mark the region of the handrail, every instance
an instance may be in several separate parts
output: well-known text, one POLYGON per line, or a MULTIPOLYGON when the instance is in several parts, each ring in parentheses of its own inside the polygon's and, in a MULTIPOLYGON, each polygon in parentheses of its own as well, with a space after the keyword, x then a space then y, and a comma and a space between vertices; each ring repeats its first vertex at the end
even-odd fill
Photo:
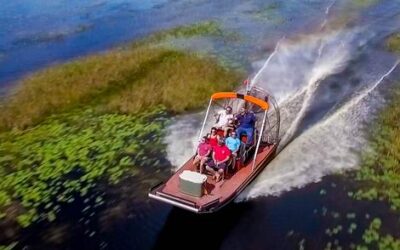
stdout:
POLYGON ((267 115, 267 110, 265 110, 264 118, 263 121, 260 132, 256 148, 254 155, 254 157, 252 166, 252 170, 253 172, 254 168, 258 152, 261 141, 264 128, 267 115))
POLYGON ((269 107, 269 103, 256 97, 250 95, 246 95, 233 92, 216 92, 218 93, 214 93, 211 97, 212 100, 218 99, 229 98, 236 98, 243 99, 247 101, 257 105, 261 108, 265 110, 267 110, 269 107))
POLYGON ((200 141, 200 140, 203 135, 204 128, 209 114, 210 109, 212 102, 213 99, 211 98, 209 102, 209 103, 206 113, 203 123, 199 136, 198 141, 200 141))

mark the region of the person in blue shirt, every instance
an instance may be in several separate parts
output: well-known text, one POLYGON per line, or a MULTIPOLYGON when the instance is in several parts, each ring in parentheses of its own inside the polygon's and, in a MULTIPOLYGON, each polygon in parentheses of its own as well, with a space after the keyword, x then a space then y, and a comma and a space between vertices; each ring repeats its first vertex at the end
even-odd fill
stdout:
POLYGON ((236 115, 236 119, 238 122, 238 127, 236 130, 237 135, 240 139, 240 136, 244 133, 246 133, 247 137, 246 145, 251 145, 253 142, 253 134, 255 126, 255 123, 257 119, 254 113, 248 111, 246 108, 242 107, 240 110, 239 114, 236 115))
POLYGON ((227 146, 232 153, 232 154, 236 156, 241 144, 241 142, 237 137, 237 135, 235 131, 233 131, 229 134, 231 135, 225 140, 226 147, 227 146))

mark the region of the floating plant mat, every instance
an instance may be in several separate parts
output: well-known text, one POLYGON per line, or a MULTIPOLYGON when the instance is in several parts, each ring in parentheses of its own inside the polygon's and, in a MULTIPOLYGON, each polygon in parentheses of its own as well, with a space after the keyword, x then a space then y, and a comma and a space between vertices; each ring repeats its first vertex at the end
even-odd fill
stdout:
POLYGON ((101 181, 110 184, 114 184, 120 181, 123 177, 135 175, 139 168, 146 167, 156 164, 159 159, 148 156, 162 153, 162 129, 166 120, 164 110, 157 110, 139 115, 132 115, 110 114, 96 115, 90 110, 67 113, 62 115, 52 116, 39 125, 28 130, 7 132, 0 135, 0 176, 2 180, 0 184, 0 206, 1 218, 8 216, 4 211, 19 202, 16 220, 21 226, 27 227, 34 221, 41 219, 54 220, 60 207, 60 203, 69 203, 74 201, 74 194, 84 196, 101 181))

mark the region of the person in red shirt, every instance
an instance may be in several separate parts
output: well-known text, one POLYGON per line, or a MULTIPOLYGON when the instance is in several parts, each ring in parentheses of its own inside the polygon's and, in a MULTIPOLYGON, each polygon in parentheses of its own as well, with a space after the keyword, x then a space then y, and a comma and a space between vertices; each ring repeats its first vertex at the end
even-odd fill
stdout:
POLYGON ((203 167, 205 163, 209 158, 209 157, 211 154, 212 149, 211 145, 207 142, 207 137, 205 136, 203 137, 202 137, 197 149, 197 153, 193 161, 193 166, 200 170, 199 171, 201 174, 203 171, 203 167))
POLYGON ((221 180, 221 177, 223 177, 225 169, 226 168, 231 155, 231 151, 229 149, 225 144, 223 139, 219 139, 218 141, 218 145, 214 147, 213 148, 212 159, 209 160, 206 165, 206 169, 212 173, 214 175, 213 178, 215 178, 217 182, 221 180))
POLYGON ((209 143, 212 147, 217 146, 219 138, 219 135, 217 133, 217 128, 213 127, 211 129, 211 134, 208 134, 208 139, 209 143))

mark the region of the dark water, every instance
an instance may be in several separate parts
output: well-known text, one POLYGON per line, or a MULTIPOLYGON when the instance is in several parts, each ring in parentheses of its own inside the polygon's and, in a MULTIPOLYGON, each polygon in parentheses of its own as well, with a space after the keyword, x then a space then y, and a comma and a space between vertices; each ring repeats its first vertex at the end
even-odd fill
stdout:
MULTIPOLYGON (((339 32, 355 29, 356 39, 349 39, 351 55, 344 68, 322 78, 324 83, 315 92, 315 96, 301 122, 295 129, 289 145, 303 144, 310 148, 315 146, 292 138, 300 138, 319 121, 352 100, 369 83, 375 81, 394 64, 394 56, 383 50, 384 39, 400 28, 400 3, 396 1, 381 1, 367 5, 358 5, 351 1, 256 1, 206 1, 173 0, 133 1, 120 0, 112 1, 10 1, 0 0, 0 91, 6 91, 25 74, 50 65, 95 52, 100 52, 143 36, 157 30, 210 19, 219 21, 227 29, 237 32, 244 37, 240 43, 222 44, 211 39, 194 39, 188 47, 235 61, 240 60, 251 69, 258 70, 267 57, 273 51, 277 41, 283 37, 291 40, 285 44, 274 64, 293 72, 292 77, 272 68, 281 75, 269 80, 271 87, 280 97, 295 95, 310 71, 307 67, 318 55, 318 43, 330 37, 327 27, 340 33, 326 47, 328 59, 333 60, 346 50, 331 50, 349 37, 339 32), (325 33, 319 41, 308 43, 298 51, 296 43, 311 40, 325 33), (284 84, 280 78, 290 77, 284 84)), ((232 204, 216 214, 199 216, 147 199, 147 189, 156 182, 167 178, 173 167, 166 163, 161 171, 153 174, 151 167, 138 177, 123 181, 118 187, 95 191, 106 193, 105 204, 96 207, 90 201, 80 200, 65 206, 54 223, 41 222, 28 229, 21 231, 17 248, 34 249, 247 249, 323 249, 328 242, 348 248, 352 243, 357 244, 365 227, 375 217, 380 217, 388 224, 392 234, 400 232, 396 222, 398 218, 383 204, 350 200, 347 195, 353 184, 345 178, 325 175, 349 169, 346 159, 353 159, 349 152, 360 148, 345 148, 345 153, 339 151, 323 152, 316 150, 296 152, 299 159, 288 159, 289 153, 282 152, 282 157, 266 170, 253 186, 246 190, 242 198, 248 200, 232 204), (342 224, 343 232, 331 238, 325 230, 342 224), (359 226, 354 232, 348 234, 347 229, 352 221, 359 226), (356 213, 355 217, 347 218, 348 213, 356 213), (282 173, 290 177, 281 179, 282 173), (339 161, 339 166, 331 164, 339 161)), ((355 112, 343 127, 358 121, 359 114, 355 112)), ((321 134, 315 132, 312 136, 327 141, 321 134)), ((282 124, 284 131, 292 123, 282 124)), ((173 148, 172 153, 178 154, 179 148, 173 148)), ((338 143, 344 140, 336 136, 338 143)))
MULTIPOLYGON (((65 207, 55 223, 37 225, 23 233, 20 246, 30 249, 206 249, 298 249, 302 246, 306 249, 323 249, 328 242, 348 249, 350 245, 362 243, 361 236, 373 218, 378 217, 391 228, 393 233, 399 232, 398 215, 391 212, 389 207, 384 204, 361 201, 355 201, 348 197, 348 191, 353 189, 351 183, 342 176, 325 177, 320 183, 311 184, 304 188, 293 190, 278 197, 257 198, 247 202, 233 203, 215 214, 199 215, 152 201, 146 201, 144 196, 135 197, 120 190, 109 197, 109 204, 96 209, 96 215, 92 217, 87 216, 82 220, 81 208, 87 205, 80 201, 65 207), (332 229, 340 225, 343 228, 340 233, 329 237, 325 229, 332 229), (350 234, 348 230, 353 222, 358 227, 350 234)), ((138 192, 138 185, 134 187, 125 187, 126 191, 133 188, 138 192)))

